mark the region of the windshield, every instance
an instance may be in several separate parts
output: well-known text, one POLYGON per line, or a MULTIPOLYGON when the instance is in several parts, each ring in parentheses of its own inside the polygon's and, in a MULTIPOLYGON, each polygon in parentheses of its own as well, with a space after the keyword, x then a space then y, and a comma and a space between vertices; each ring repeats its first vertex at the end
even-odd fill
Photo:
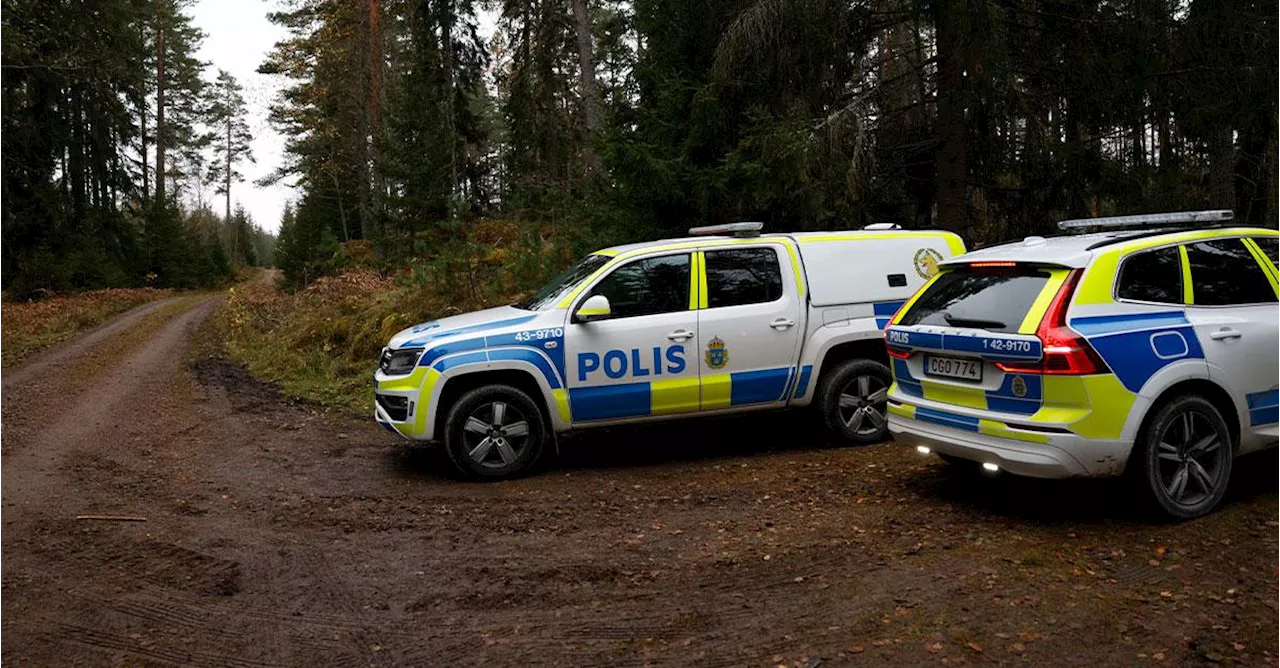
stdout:
POLYGON ((534 294, 527 298, 513 305, 517 308, 535 311, 550 307, 557 303, 563 296, 609 261, 609 256, 592 254, 586 257, 578 263, 554 279, 534 294))
POLYGON ((1007 270, 990 270, 961 267, 946 271, 920 296, 898 324, 905 326, 926 325, 972 328, 1003 332, 1016 332, 1049 278, 1047 271, 1019 267, 1007 270))

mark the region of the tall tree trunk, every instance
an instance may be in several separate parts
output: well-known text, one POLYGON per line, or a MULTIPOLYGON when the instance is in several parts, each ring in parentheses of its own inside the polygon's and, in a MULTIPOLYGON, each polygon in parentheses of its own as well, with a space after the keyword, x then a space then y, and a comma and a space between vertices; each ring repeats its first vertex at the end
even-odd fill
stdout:
POLYGON ((1210 173, 1209 194, 1210 206, 1235 210, 1236 202, 1234 187, 1235 155, 1232 127, 1224 126, 1213 130, 1210 139, 1210 173))
POLYGON ((967 0, 939 0, 936 33, 938 69, 937 102, 937 134, 939 143, 936 155, 938 211, 937 224, 943 229, 955 231, 968 239, 969 225, 967 187, 967 147, 964 91, 967 20, 967 0))
MULTIPOLYGON (((224 185, 227 189, 227 220, 232 219, 232 115, 227 114, 227 165, 224 165, 228 172, 223 175, 228 180, 224 185)), ((233 246, 232 251, 237 250, 233 246)))
MULTIPOLYGON (((140 160, 142 171, 142 198, 144 203, 150 196, 149 169, 147 131, 147 103, 145 97, 145 89, 143 88, 140 97, 141 102, 139 106, 140 122, 140 160)), ((141 29, 145 44, 145 28, 141 29)))
POLYGON ((457 202, 458 179, 457 156, 457 138, 455 108, 455 70, 453 32, 455 17, 455 8, 452 0, 448 0, 441 27, 442 43, 442 61, 444 72, 444 91, 446 130, 446 138, 448 143, 449 165, 449 180, 448 217, 452 222, 458 218, 457 202))
POLYGON ((384 92, 383 87, 384 47, 381 20, 381 0, 368 0, 369 33, 368 38, 368 93, 367 108, 370 178, 374 195, 370 198, 374 215, 371 225, 376 231, 377 223, 384 219, 381 215, 381 204, 385 191, 385 183, 382 177, 382 161, 378 147, 378 143, 382 128, 381 109, 384 92))
POLYGON ((157 206, 163 208, 165 204, 165 115, 165 88, 166 84, 164 35, 165 31, 163 16, 164 6, 164 0, 156 0, 157 23, 156 30, 157 85, 156 96, 157 103, 156 126, 156 180, 155 189, 157 206))
POLYGON ((586 136, 585 158, 589 172, 594 173, 600 169, 600 161, 594 145, 600 125, 595 67, 593 51, 592 24, 586 0, 572 0, 580 68, 580 83, 583 106, 583 113, 586 136))

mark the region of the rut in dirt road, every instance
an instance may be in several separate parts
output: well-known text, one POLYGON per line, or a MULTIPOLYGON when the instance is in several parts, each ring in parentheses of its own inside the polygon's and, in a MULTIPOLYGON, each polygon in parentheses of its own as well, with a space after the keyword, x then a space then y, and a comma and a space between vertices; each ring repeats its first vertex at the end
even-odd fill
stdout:
POLYGON ((134 326, 146 316, 177 301, 180 298, 173 297, 155 301, 135 307, 88 333, 40 353, 16 367, 3 372, 2 386, 4 394, 21 389, 22 385, 41 376, 64 369, 70 364, 90 354, 95 346, 116 336, 134 326))
POLYGON ((5 509, 24 515, 63 511, 67 506, 50 506, 50 501, 66 497, 66 490, 53 470, 72 457, 92 457, 98 451, 119 446, 121 432, 162 416, 147 414, 157 395, 167 392, 175 377, 182 373, 185 344, 194 327, 207 318, 218 302, 210 297, 172 319, 116 367, 84 384, 77 386, 77 362, 94 355, 101 344, 137 325, 147 315, 175 302, 172 298, 139 307, 88 335, 68 343, 11 372, 5 372, 3 382, 5 435, 3 495, 5 509))

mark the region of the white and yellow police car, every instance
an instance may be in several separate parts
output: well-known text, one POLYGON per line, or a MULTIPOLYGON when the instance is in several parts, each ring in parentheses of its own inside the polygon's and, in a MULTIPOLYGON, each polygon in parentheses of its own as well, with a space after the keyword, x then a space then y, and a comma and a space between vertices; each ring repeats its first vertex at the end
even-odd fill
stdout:
POLYGON ((1065 231, 1100 228, 1101 232, 1025 240, 976 251, 941 264, 941 271, 895 315, 885 334, 895 380, 888 397, 889 427, 896 439, 955 462, 977 462, 987 469, 1045 478, 1129 475, 1144 498, 1169 515, 1183 519, 1208 513, 1223 497, 1236 455, 1277 445, 1277 350, 1280 340, 1277 300, 1277 231, 1229 226, 1229 210, 1063 221, 1065 231))
POLYGON ((947 259, 965 251, 959 236, 947 232, 905 231, 883 226, 856 231, 759 235, 759 222, 694 229, 690 238, 620 246, 593 253, 521 303, 421 324, 398 333, 384 350, 375 377, 375 419, 387 429, 413 440, 442 441, 453 463, 466 474, 496 479, 525 472, 536 462, 552 435, 573 429, 681 417, 817 405, 835 433, 852 443, 873 442, 887 437, 885 406, 890 378, 882 333, 890 317, 947 259))

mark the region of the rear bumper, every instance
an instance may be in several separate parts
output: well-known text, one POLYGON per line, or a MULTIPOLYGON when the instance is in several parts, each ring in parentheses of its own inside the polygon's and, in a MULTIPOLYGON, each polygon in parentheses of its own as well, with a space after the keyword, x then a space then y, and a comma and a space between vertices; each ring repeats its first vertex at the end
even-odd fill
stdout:
POLYGON ((995 421, 972 419, 973 425, 963 424, 952 426, 916 419, 914 406, 902 404, 890 408, 887 425, 896 441, 912 445, 924 445, 936 452, 974 461, 994 464, 1015 475, 1042 478, 1104 477, 1119 475, 1123 471, 1133 444, 1127 442, 1085 438, 1074 434, 1060 433, 1049 434, 1018 431, 995 421))

